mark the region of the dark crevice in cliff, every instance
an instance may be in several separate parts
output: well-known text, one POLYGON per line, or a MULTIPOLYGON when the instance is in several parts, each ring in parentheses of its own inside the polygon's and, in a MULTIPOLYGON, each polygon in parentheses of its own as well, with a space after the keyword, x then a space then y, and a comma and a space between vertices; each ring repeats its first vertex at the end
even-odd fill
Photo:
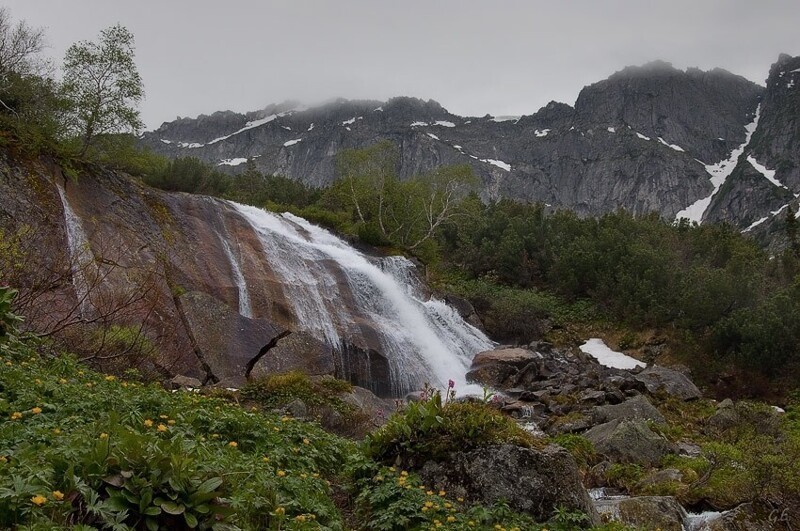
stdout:
POLYGON ((172 280, 169 267, 165 265, 165 279, 169 287, 172 294, 172 299, 182 325, 190 342, 193 352, 197 358, 205 374, 203 381, 203 385, 214 384, 219 382, 220 380, 213 372, 210 366, 206 361, 205 356, 194 335, 186 314, 182 301, 180 300, 179 289, 172 280))
POLYGON ((265 345, 258 352, 248 363, 246 369, 245 378, 249 380, 251 372, 258 361, 262 358, 272 349, 277 346, 278 342, 292 333, 290 330, 284 330, 274 337, 265 345))

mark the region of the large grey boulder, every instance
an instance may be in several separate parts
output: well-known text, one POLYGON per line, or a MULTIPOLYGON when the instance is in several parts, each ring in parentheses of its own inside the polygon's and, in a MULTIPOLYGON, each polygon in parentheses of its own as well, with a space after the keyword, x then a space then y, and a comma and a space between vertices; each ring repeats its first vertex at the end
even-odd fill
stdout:
POLYGON ((618 419, 596 426, 584 433, 585 437, 592 442, 596 451, 605 456, 611 461, 623 463, 633 463, 648 466, 657 465, 665 455, 676 452, 673 445, 667 440, 650 429, 645 421, 639 420, 622 420, 618 419))
POLYGON ((453 496, 462 497, 470 502, 491 503, 504 499, 512 509, 530 514, 538 521, 545 521, 553 515, 556 509, 562 507, 570 511, 579 511, 588 515, 592 524, 600 523, 586 489, 583 487, 577 466, 571 455, 559 446, 549 445, 542 449, 526 448, 510 445, 501 445, 464 452, 453 452, 445 462, 427 462, 420 471, 420 476, 426 485, 445 490, 453 496))
POLYGON ((703 394, 690 379, 678 371, 657 365, 653 365, 638 373, 635 378, 646 386, 648 392, 652 394, 663 393, 686 401, 701 398, 703 394))
POLYGON ((663 416, 650 402, 644 395, 639 395, 622 402, 621 404, 600 406, 593 409, 593 419, 598 423, 603 423, 619 419, 628 419, 651 420, 662 424, 666 422, 663 416))
POLYGON ((596 501, 595 505, 603 520, 618 521, 636 528, 666 531, 684 531, 685 511, 673 496, 644 496, 642 497, 601 499, 596 501))

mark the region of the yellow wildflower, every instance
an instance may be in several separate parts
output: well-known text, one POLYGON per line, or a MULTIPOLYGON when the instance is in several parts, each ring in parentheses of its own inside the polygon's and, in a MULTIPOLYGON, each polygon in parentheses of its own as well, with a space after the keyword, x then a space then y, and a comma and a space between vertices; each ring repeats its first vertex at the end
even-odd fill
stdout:
POLYGON ((47 502, 47 498, 41 495, 37 494, 31 498, 31 502, 36 505, 38 506, 42 506, 43 504, 47 502))
POLYGON ((303 440, 303 444, 307 445, 311 444, 310 443, 309 439, 305 438, 303 440))
POLYGON ((157 431, 162 433, 167 431, 168 430, 167 426, 161 423, 157 425, 157 431))
POLYGON ((276 473, 278 477, 284 477, 286 474, 287 473, 283 470, 278 470, 276 473))
POLYGON ((434 494, 433 491, 429 490, 425 493, 429 496, 432 496, 434 494))
POLYGON ((116 380, 116 377, 112 375, 107 375, 105 378, 106 381, 112 381, 116 380))
POLYGON ((451 523, 456 521, 456 519, 453 515, 447 517, 447 522, 451 523))
POLYGON ((269 457, 265 456, 262 460, 266 463, 269 462, 269 457))
POLYGON ((5 463, 9 460, 4 456, 0 456, 0 463, 5 463))
POLYGON ((144 426, 148 428, 153 426, 153 422, 151 419, 147 419, 145 420, 144 421, 144 426))
POLYGON ((18 412, 13 412, 11 415, 11 420, 17 420, 22 418, 23 417, 22 413, 18 412))
POLYGON ((12 366, 14 364, 10 361, 8 361, 4 363, 6 364, 4 365, 8 366, 12 366))
POLYGON ((407 471, 406 472, 405 470, 401 472, 401 476, 404 476, 405 477, 409 475, 407 471))
POLYGON ((295 517, 295 520, 299 522, 305 522, 306 520, 306 516, 304 515, 299 515, 295 517))
POLYGON ((53 491, 52 494, 53 498, 57 501, 60 501, 64 499, 64 495, 61 491, 55 490, 57 491, 53 491))
POLYGON ((160 417, 158 418, 163 419, 167 419, 169 418, 168 415, 165 415, 163 414, 158 416, 160 417))
POLYGON ((61 385, 68 383, 68 381, 66 379, 62 378, 59 379, 59 384, 63 384, 61 385))
POLYGON ((38 406, 33 408, 32 407, 31 412, 34 414, 38 414, 42 413, 42 409, 38 406))
POLYGON ((42 384, 42 382, 39 378, 35 379, 35 384, 40 385, 42 384))
POLYGON ((281 516, 285 514, 285 509, 282 507, 277 507, 275 510, 275 514, 279 516, 281 516))
POLYGON ((443 497, 447 494, 446 493, 444 490, 440 490, 438 493, 438 496, 443 497))
POLYGON ((428 508, 434 507, 433 506, 433 502, 429 501, 428 501, 423 505, 428 508))
POLYGON ((107 433, 103 432, 104 433, 100 433, 99 438, 102 439, 107 439, 109 437, 107 433))
POLYGON ((175 425, 176 421, 172 419, 168 420, 167 424, 171 426, 174 425, 175 425))
POLYGON ((462 497, 458 497, 457 500, 459 503, 463 503, 464 502, 464 498, 462 497))
POLYGON ((57 435, 61 434, 61 430, 59 428, 55 428, 52 430, 53 434, 57 435))
POLYGON ((234 441, 230 441, 227 445, 233 448, 239 447, 238 446, 238 442, 234 441))

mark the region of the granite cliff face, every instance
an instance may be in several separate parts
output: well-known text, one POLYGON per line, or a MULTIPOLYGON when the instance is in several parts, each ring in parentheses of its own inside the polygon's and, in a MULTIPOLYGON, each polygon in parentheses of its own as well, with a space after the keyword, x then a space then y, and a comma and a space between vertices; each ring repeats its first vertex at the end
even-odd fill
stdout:
MULTIPOLYGON (((640 67, 628 67, 582 90, 574 107, 554 101, 533 114, 513 119, 454 116, 436 102, 409 98, 393 98, 387 102, 338 100, 316 108, 298 108, 289 103, 245 115, 226 112, 163 124, 159 129, 144 134, 140 142, 169 157, 194 156, 234 173, 242 171, 250 159, 260 171, 285 175, 319 187, 335 180, 335 155, 343 149, 364 147, 385 138, 396 145, 400 155, 398 173, 402 178, 422 173, 443 165, 469 163, 482 181, 481 195, 489 201, 504 197, 525 201, 540 201, 554 208, 569 208, 583 215, 597 215, 624 207, 638 215, 655 211, 672 220, 680 213, 699 222, 705 209, 690 215, 682 211, 702 200, 709 201, 715 190, 708 167, 726 160, 747 138, 746 126, 752 122, 765 88, 725 71, 677 70, 667 63, 657 62, 640 67)), ((767 122, 774 106, 768 96, 763 105, 763 119, 767 122)), ((785 142, 777 143, 770 149, 785 150, 785 142)))
MULTIPOLYGON (((36 331, 82 334, 84 347, 116 326, 137 331, 154 347, 128 364, 167 377, 179 375, 238 388, 248 377, 297 369, 313 375, 332 374, 384 396, 402 396, 427 382, 441 386, 464 375, 474 353, 491 346, 491 342, 443 302, 431 298, 414 284, 415 266, 403 257, 374 257, 362 254, 333 235, 297 217, 272 213, 203 196, 167 193, 147 187, 122 174, 86 167, 75 180, 66 180, 57 165, 43 161, 16 161, 9 152, 0 151, 0 232, 11 240, 19 234, 21 249, 3 257, 2 282, 12 282, 5 274, 18 274, 15 284, 29 303, 25 308, 29 326, 36 331)), ((88 357, 108 369, 114 357, 100 359, 87 352, 88 357)))

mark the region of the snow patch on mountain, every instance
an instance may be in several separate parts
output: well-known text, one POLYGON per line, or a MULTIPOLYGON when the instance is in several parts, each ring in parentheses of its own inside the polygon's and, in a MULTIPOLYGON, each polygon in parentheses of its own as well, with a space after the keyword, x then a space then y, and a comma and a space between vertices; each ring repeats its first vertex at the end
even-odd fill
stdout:
POLYGON ((479 159, 483 162, 489 163, 502 169, 509 172, 511 171, 511 165, 505 162, 499 160, 493 159, 479 159))
POLYGON ((237 166, 241 164, 245 163, 249 160, 246 158, 232 158, 230 159, 224 159, 220 161, 217 165, 237 166))
POLYGON ((685 152, 685 150, 679 146, 675 144, 671 144, 666 141, 661 137, 658 137, 658 140, 664 145, 676 151, 683 152, 685 152))
POLYGON ((540 131, 541 130, 536 129, 534 132, 535 136, 538 137, 544 137, 548 135, 551 130, 549 129, 544 129, 540 131))
POLYGON ((738 160, 748 146, 753 134, 757 128, 760 115, 761 106, 759 105, 756 110, 755 116, 752 122, 745 127, 746 135, 745 142, 731 152, 728 158, 715 164, 708 165, 704 165, 707 172, 711 176, 710 180, 714 188, 710 195, 704 198, 698 200, 676 214, 675 222, 683 218, 691 222, 701 223, 704 215, 710 204, 712 199, 722 186, 733 171, 736 166, 738 160))
POLYGON ((769 181, 776 186, 786 189, 789 189, 774 177, 777 170, 770 170, 766 168, 766 166, 760 164, 752 155, 748 155, 747 160, 751 165, 769 181))
POLYGON ((296 144, 302 141, 302 137, 298 139, 290 140, 284 143, 283 145, 284 147, 288 147, 296 144))
POLYGON ((451 128, 456 126, 456 124, 452 122, 448 121, 436 121, 434 125, 451 128))
POLYGON ((641 139, 648 141, 652 140, 651 139, 651 138, 638 132, 636 132, 636 136, 641 139))

